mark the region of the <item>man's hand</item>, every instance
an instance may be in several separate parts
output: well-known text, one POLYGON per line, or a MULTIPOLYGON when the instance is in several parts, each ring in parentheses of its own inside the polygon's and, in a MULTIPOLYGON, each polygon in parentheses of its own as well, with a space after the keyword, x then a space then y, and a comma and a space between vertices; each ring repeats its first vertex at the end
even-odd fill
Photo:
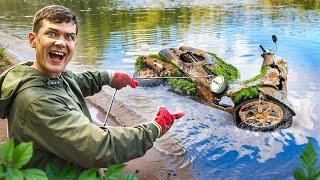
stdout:
POLYGON ((110 87, 114 88, 118 90, 128 85, 129 85, 133 88, 137 87, 139 85, 138 82, 133 79, 129 74, 122 72, 114 72, 112 76, 112 80, 110 84, 110 87))
POLYGON ((160 107, 157 113, 155 120, 156 123, 159 124, 162 130, 161 132, 161 136, 167 132, 170 128, 174 122, 175 119, 178 119, 184 116, 185 114, 181 112, 182 113, 178 113, 174 114, 169 113, 167 109, 163 107, 160 107))

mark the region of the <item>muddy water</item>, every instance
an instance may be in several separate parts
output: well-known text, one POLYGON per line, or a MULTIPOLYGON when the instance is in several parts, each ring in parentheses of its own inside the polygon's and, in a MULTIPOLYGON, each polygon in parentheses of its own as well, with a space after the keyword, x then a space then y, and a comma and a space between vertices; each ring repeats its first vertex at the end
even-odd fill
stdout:
MULTIPOLYGON (((286 59, 289 65, 288 88, 288 97, 297 112, 292 127, 288 129, 269 133, 263 133, 240 130, 233 125, 232 116, 194 101, 188 97, 179 95, 171 92, 169 86, 161 86, 154 88, 123 89, 117 93, 117 98, 126 103, 141 116, 151 120, 158 107, 162 105, 168 107, 170 111, 183 111, 187 114, 184 119, 176 122, 171 131, 156 143, 152 153, 148 153, 141 162, 137 163, 131 170, 146 178, 148 172, 151 177, 164 178, 183 179, 187 177, 191 179, 218 179, 222 178, 241 179, 257 178, 262 179, 292 179, 292 168, 299 166, 299 155, 305 146, 308 137, 311 137, 319 154, 320 149, 318 143, 320 139, 319 133, 320 93, 319 73, 320 69, 320 30, 319 26, 320 16, 319 1, 282 1, 278 2, 266 0, 256 1, 229 1, 222 3, 218 1, 145 1, 141 0, 131 1, 93 1, 87 2, 82 0, 75 2, 57 2, 68 6, 76 12, 80 19, 80 26, 77 50, 73 65, 84 65, 94 69, 104 69, 108 68, 125 71, 134 74, 134 60, 137 55, 155 53, 163 48, 187 45, 213 51, 241 70, 243 80, 249 78, 259 73, 261 61, 259 44, 272 49, 271 35, 275 33, 278 37, 278 55, 286 59)), ((26 34, 30 29, 31 17, 40 6, 56 1, 26 1, 18 3, 7 0, 0 0, 0 29, 26 40, 26 34)), ((112 94, 113 90, 105 86, 104 91, 112 94)))

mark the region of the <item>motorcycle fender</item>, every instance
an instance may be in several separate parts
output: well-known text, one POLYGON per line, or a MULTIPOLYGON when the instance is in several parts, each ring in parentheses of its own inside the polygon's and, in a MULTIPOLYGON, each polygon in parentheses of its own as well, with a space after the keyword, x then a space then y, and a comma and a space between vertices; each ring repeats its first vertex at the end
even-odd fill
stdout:
POLYGON ((294 117, 296 114, 294 110, 293 106, 287 98, 286 95, 280 92, 273 88, 269 87, 259 87, 260 92, 261 92, 267 95, 268 96, 269 96, 282 103, 286 106, 288 107, 294 117))

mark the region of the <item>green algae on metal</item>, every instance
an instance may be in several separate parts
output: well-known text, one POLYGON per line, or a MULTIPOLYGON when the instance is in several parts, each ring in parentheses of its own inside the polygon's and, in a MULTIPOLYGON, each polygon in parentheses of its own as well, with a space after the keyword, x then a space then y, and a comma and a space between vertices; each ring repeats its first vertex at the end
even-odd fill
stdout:
POLYGON ((215 53, 210 52, 206 52, 210 55, 215 59, 215 64, 206 65, 207 68, 212 72, 217 75, 221 75, 229 82, 233 82, 239 79, 240 78, 240 74, 239 70, 232 65, 228 63, 225 62, 222 58, 218 57, 215 53))

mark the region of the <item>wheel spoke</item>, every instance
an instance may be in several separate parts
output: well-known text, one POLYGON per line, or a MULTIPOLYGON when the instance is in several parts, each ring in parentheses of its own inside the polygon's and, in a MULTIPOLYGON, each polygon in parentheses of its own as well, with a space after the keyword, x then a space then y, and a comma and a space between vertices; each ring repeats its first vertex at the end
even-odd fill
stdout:
POLYGON ((239 116, 242 121, 250 126, 260 127, 264 127, 271 126, 269 125, 280 123, 283 118, 283 112, 280 106, 270 101, 260 101, 256 100, 258 101, 253 101, 248 103, 241 107, 239 111, 239 116))

